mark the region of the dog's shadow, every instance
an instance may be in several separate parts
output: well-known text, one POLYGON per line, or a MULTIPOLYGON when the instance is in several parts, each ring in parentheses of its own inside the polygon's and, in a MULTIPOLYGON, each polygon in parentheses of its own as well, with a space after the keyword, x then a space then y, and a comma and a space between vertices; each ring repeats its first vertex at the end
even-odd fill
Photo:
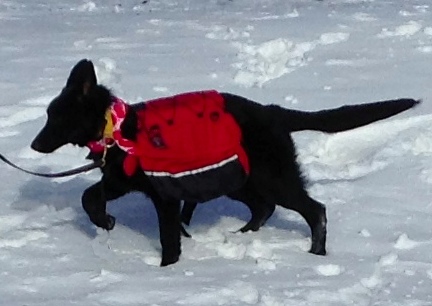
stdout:
MULTIPOLYGON (((66 181, 59 181, 43 178, 33 178, 27 181, 20 188, 19 196, 11 204, 11 208, 21 211, 31 212, 46 207, 59 212, 71 208, 73 216, 64 218, 60 217, 54 221, 46 220, 46 226, 55 225, 60 225, 70 223, 79 230, 92 237, 96 237, 96 230, 89 221, 81 205, 81 195, 84 190, 93 183, 82 177, 77 176, 66 181)), ((50 172, 45 168, 37 170, 41 172, 50 172)))
MULTIPOLYGON (((31 179, 21 186, 19 195, 11 205, 14 210, 31 211, 46 206, 59 211, 66 209, 72 209, 75 215, 73 219, 57 220, 54 224, 72 223, 75 228, 91 238, 95 238, 97 234, 96 228, 89 220, 81 205, 81 196, 83 191, 96 182, 88 179, 84 176, 79 176, 66 181, 58 181, 40 178, 31 179)), ((159 227, 156 211, 150 200, 141 193, 135 192, 108 203, 106 211, 116 218, 116 225, 120 224, 152 239, 159 239, 159 227)), ((223 217, 232 217, 247 222, 251 216, 247 207, 240 202, 234 201, 225 197, 221 197, 212 201, 198 205, 196 209, 189 229, 214 226, 220 222, 223 217)), ((276 211, 267 223, 273 227, 290 231, 296 231, 305 236, 310 236, 309 229, 305 222, 287 220, 279 215, 276 211)))

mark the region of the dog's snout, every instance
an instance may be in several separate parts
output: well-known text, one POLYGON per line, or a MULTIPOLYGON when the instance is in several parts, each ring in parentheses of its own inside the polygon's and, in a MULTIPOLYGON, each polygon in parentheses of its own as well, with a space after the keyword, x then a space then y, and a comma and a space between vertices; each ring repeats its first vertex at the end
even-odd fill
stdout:
POLYGON ((53 146, 55 145, 50 144, 50 142, 45 140, 46 139, 40 139, 42 138, 39 134, 32 142, 30 146, 32 149, 40 153, 50 153, 54 151, 58 146, 53 146))
POLYGON ((31 144, 31 148, 36 151, 39 152, 43 153, 43 147, 38 139, 35 139, 31 144))

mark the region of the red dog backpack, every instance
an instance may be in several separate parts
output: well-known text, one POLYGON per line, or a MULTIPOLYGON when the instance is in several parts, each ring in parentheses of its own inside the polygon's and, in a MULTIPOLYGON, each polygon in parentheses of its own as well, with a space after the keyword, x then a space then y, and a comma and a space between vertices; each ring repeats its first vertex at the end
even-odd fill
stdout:
POLYGON ((203 202, 229 193, 240 188, 244 184, 249 172, 249 165, 247 156, 242 146, 242 137, 241 130, 232 115, 225 111, 225 103, 223 98, 217 91, 206 91, 181 94, 170 97, 162 98, 146 102, 141 109, 137 110, 138 126, 139 131, 135 142, 122 138, 120 128, 122 122, 115 113, 131 111, 124 103, 112 105, 114 130, 113 137, 120 148, 129 153, 124 163, 125 174, 131 175, 135 172, 138 166, 144 171, 160 195, 165 198, 203 202))

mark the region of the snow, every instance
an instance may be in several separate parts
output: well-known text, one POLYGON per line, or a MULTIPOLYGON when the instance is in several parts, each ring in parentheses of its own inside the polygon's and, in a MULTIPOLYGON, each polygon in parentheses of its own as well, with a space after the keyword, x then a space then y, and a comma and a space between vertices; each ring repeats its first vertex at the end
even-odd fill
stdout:
POLYGON ((382 32, 377 36, 379 37, 384 38, 386 37, 399 36, 411 36, 415 34, 420 31, 422 27, 420 23, 415 21, 410 21, 405 24, 398 26, 393 30, 388 30, 387 28, 383 28, 382 32))
POLYGON ((238 57, 240 61, 232 66, 239 70, 237 74, 234 78, 234 81, 247 87, 256 86, 260 87, 267 82, 280 77, 287 73, 293 72, 296 68, 305 65, 305 54, 316 46, 314 43, 306 43, 294 44, 288 40, 279 38, 274 40, 268 41, 256 46, 252 45, 237 43, 233 45, 240 50, 238 57))
POLYGON ((316 272, 324 276, 334 276, 338 275, 343 272, 343 267, 338 266, 340 265, 330 264, 326 264, 328 265, 320 265, 316 267, 316 272))
POLYGON ((90 58, 95 63, 99 79, 118 95, 131 103, 186 91, 213 88, 242 95, 265 104, 275 103, 290 108, 313 110, 401 97, 423 98, 423 105, 398 116, 357 130, 331 135, 309 132, 294 133, 302 169, 309 179, 309 194, 327 205, 328 221, 327 257, 309 255, 310 233, 303 219, 292 212, 279 208, 259 232, 242 234, 235 232, 250 218, 246 207, 223 197, 199 206, 188 230, 194 237, 182 240, 183 252, 179 263, 160 269, 160 251, 157 217, 151 202, 139 194, 128 195, 111 203, 107 210, 117 218, 117 226, 109 233, 93 227, 80 205, 81 192, 101 177, 97 171, 64 179, 47 179, 31 177, 5 165, 0 165, 3 176, 0 192, 0 305, 16 306, 213 305, 259 305, 263 306, 342 305, 432 305, 432 226, 432 113, 431 98, 432 8, 427 0, 322 0, 239 0, 61 1, 45 0, 25 1, 0 1, 0 91, 0 141, 1 153, 28 168, 45 172, 65 170, 85 163, 86 149, 67 146, 50 155, 39 154, 29 148, 30 142, 44 123, 46 105, 60 91, 72 66, 81 58, 90 58))

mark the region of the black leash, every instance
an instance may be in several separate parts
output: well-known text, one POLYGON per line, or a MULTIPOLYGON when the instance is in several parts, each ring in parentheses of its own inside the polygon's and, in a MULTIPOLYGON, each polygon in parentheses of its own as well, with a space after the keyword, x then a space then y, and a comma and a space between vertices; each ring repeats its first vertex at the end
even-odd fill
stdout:
POLYGON ((42 173, 30 171, 22 168, 14 164, 1 154, 0 155, 0 160, 13 167, 14 168, 22 171, 29 174, 41 177, 52 178, 56 178, 69 176, 85 172, 87 172, 96 168, 102 168, 105 164, 105 155, 100 159, 90 164, 85 165, 80 167, 65 171, 56 173, 42 173))

